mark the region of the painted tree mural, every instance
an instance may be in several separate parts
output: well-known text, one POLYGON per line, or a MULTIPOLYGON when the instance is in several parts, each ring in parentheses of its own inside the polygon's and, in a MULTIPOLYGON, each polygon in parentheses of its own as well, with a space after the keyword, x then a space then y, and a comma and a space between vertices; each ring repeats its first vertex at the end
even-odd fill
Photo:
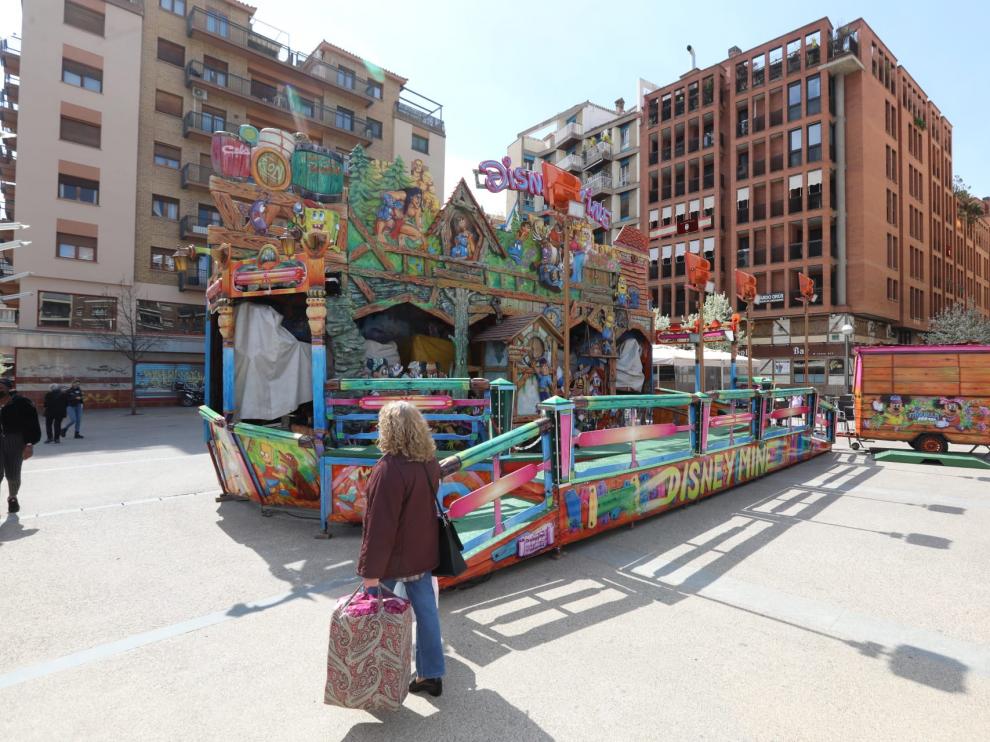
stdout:
POLYGON ((382 190, 392 191, 399 190, 410 187, 412 182, 407 172, 405 164, 401 157, 397 156, 393 162, 383 172, 380 186, 382 190))
POLYGON ((349 201, 354 212, 365 225, 370 226, 374 224, 376 212, 381 200, 382 183, 380 174, 362 147, 358 145, 351 151, 349 167, 350 178, 349 189, 349 201))

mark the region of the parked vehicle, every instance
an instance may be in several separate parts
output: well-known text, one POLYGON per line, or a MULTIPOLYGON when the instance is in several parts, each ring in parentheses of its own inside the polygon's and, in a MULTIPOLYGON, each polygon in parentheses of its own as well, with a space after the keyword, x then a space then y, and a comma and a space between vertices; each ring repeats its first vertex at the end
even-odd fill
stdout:
POLYGON ((203 385, 194 385, 183 382, 179 386, 178 393, 180 404, 185 407, 197 407, 204 404, 204 398, 205 394, 203 385))
POLYGON ((951 346, 882 346, 857 348, 854 380, 856 449, 862 439, 908 442, 916 450, 928 453, 946 453, 949 443, 990 446, 990 345, 955 345, 951 346))

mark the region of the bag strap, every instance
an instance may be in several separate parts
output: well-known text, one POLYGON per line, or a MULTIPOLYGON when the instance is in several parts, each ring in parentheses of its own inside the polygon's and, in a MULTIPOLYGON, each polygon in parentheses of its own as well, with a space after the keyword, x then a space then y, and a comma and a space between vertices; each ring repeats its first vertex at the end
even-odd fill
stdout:
POLYGON ((433 484, 429 469, 426 465, 426 462, 420 462, 429 485, 433 493, 433 498, 437 511, 438 517, 445 520, 447 517, 438 499, 439 481, 436 487, 433 484))

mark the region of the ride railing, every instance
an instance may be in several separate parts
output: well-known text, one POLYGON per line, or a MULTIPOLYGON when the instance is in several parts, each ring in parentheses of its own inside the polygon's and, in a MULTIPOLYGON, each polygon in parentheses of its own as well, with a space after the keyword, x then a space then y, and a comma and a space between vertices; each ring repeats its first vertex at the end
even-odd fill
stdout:
POLYGON ((812 432, 815 426, 819 395, 815 387, 799 387, 797 388, 782 388, 763 391, 762 426, 762 439, 766 440, 799 432, 812 432))
POLYGON ((530 521, 549 509, 553 494, 553 480, 550 473, 552 444, 550 433, 554 425, 551 417, 545 416, 516 427, 468 449, 454 454, 440 461, 441 477, 447 477, 459 471, 469 469, 489 460, 493 463, 491 481, 457 498, 445 508, 449 518, 456 522, 492 503, 492 526, 462 543, 463 551, 467 554, 498 535, 530 521), (524 486, 542 478, 544 498, 508 518, 503 517, 502 498, 524 486), (525 447, 538 440, 541 444, 542 460, 525 464, 503 475, 502 470, 502 458, 518 447, 525 447))
POLYGON ((703 411, 702 438, 700 452, 706 453, 752 442, 760 437, 760 412, 764 393, 754 389, 715 390, 706 394, 708 402, 703 411))
POLYGON ((395 378, 391 379, 351 379, 329 380, 326 385, 326 413, 332 446, 351 445, 367 445, 377 441, 379 435, 376 424, 380 409, 390 402, 405 401, 418 408, 430 425, 433 439, 437 442, 458 442, 469 447, 491 438, 494 432, 510 428, 514 385, 501 379, 491 383, 486 379, 454 378, 395 378), (497 415, 493 421, 493 407, 497 415))

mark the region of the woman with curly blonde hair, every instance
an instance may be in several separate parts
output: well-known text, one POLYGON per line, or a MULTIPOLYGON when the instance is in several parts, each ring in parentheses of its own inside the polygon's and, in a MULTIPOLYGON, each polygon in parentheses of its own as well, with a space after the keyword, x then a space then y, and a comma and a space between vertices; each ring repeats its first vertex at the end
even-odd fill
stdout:
POLYGON ((377 589, 380 584, 391 590, 402 581, 416 617, 416 677, 410 684, 410 692, 428 692, 433 696, 440 696, 445 668, 438 610, 431 572, 439 563, 437 509, 436 496, 440 475, 435 446, 425 419, 415 406, 405 401, 387 403, 380 411, 378 418, 378 445, 383 455, 374 467, 368 482, 362 541, 357 571, 363 579, 365 590, 377 589))

